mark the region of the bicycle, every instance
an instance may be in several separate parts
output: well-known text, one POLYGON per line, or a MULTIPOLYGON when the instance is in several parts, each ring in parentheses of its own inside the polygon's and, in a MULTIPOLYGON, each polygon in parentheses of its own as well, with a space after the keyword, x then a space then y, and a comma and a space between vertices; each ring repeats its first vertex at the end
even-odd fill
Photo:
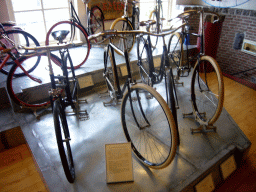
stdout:
POLYGON ((138 34, 138 31, 104 31, 104 32, 90 36, 90 39, 96 38, 103 35, 106 40, 117 36, 120 38, 124 38, 124 52, 115 46, 110 42, 105 49, 104 58, 104 76, 106 80, 109 91, 113 93, 112 96, 118 96, 122 98, 121 109, 121 120, 124 133, 128 142, 131 142, 132 148, 134 153, 144 165, 156 169, 160 169, 169 165, 172 161, 176 153, 177 145, 177 132, 175 123, 171 112, 168 106, 160 94, 151 87, 145 84, 138 83, 133 79, 129 61, 128 50, 126 44, 126 40, 123 35, 132 33, 134 35, 138 34), (117 70, 115 60, 115 51, 115 50, 125 57, 127 72, 128 73, 126 81, 123 87, 121 88, 117 74, 117 70))
MULTIPOLYGON (((152 20, 156 21, 156 24, 151 26, 150 31, 154 33, 156 33, 158 34, 162 32, 163 25, 163 21, 166 19, 163 17, 163 15, 162 0, 156 0, 156 5, 154 9, 150 14, 149 19, 152 20)), ((152 43, 151 47, 154 48, 156 47, 158 40, 158 36, 153 36, 151 40, 151 45, 152 43)))
MULTIPOLYGON (((115 19, 110 28, 112 30, 126 31, 135 30, 139 30, 139 19, 140 11, 138 6, 137 8, 136 4, 139 2, 137 1, 133 1, 131 2, 132 6, 132 12, 131 19, 129 18, 128 9, 128 0, 125 0, 124 13, 124 14, 122 17, 115 19)), ((128 49, 128 53, 131 51, 135 42, 135 36, 134 36, 131 34, 124 34, 127 36, 124 36, 128 39, 127 43, 128 49)), ((123 45, 122 38, 117 38, 117 37, 111 39, 112 43, 113 44, 120 49, 124 51, 123 45)))
MULTIPOLYGON (((58 43, 58 40, 56 40, 50 36, 51 32, 56 31, 58 31, 69 30, 70 32, 67 36, 65 40, 68 43, 79 42, 79 44, 76 43, 78 47, 74 47, 71 49, 69 51, 72 58, 76 58, 73 62, 75 70, 76 69, 83 65, 88 58, 90 51, 91 45, 89 41, 88 40, 88 35, 104 30, 104 16, 102 10, 97 6, 93 6, 90 10, 88 7, 88 28, 85 28, 82 24, 78 16, 72 3, 72 1, 69 1, 70 5, 71 17, 70 21, 62 21, 58 22, 52 26, 49 30, 47 35, 45 44, 49 46, 50 42, 54 43, 58 43)), ((101 40, 102 39, 97 39, 96 42, 101 40)), ((86 4, 87 3, 83 0, 84 4, 86 4)), ((70 69, 70 66, 67 67, 70 69)))
MULTIPOLYGON (((200 123, 200 127, 197 129, 191 129, 192 133, 199 131, 202 131, 203 127, 206 127, 206 130, 217 130, 213 125, 217 120, 221 113, 223 107, 224 93, 224 88, 223 77, 219 66, 215 59, 205 55, 202 51, 198 56, 192 73, 191 84, 191 99, 193 112, 189 114, 183 114, 183 118, 189 115, 194 115, 196 121, 200 123), (212 85, 217 85, 217 90, 212 90, 212 85), (209 72, 209 67, 212 70, 209 72)), ((170 54, 168 52, 164 36, 172 34, 187 24, 183 23, 182 25, 175 29, 168 32, 158 34, 147 32, 143 32, 138 38, 137 50, 138 58, 138 64, 142 80, 147 84, 152 86, 161 82, 165 76, 166 99, 177 124, 177 113, 176 111, 179 107, 175 84, 177 80, 173 73, 172 65, 176 67, 174 59, 175 51, 170 54), (155 36, 162 37, 163 41, 163 52, 160 65, 159 67, 155 66, 153 60, 150 36, 155 36), (143 38, 146 34, 147 38, 143 38)), ((146 24, 148 29, 153 21, 150 21, 146 24)))
MULTIPOLYGON (((14 23, 10 22, 6 22, 8 23, 0 23, 0 42, 1 50, 5 50, 1 52, 0 63, 1 67, 0 71, 7 76, 9 72, 16 59, 9 59, 12 57, 18 58, 22 57, 22 55, 27 54, 28 54, 28 51, 25 51, 21 49, 16 45, 21 44, 23 44, 29 47, 30 46, 40 46, 39 42, 30 34, 16 27, 14 29, 14 23), (12 27, 12 29, 6 30, 5 27, 12 27), (8 53, 7 51, 6 53, 6 49, 10 50, 8 53)), ((23 68, 29 73, 33 71, 38 65, 40 61, 41 57, 42 56, 38 56, 35 60, 34 63, 30 63, 29 65, 24 63, 23 68)), ((27 75, 22 71, 18 72, 20 73, 13 74, 17 77, 27 75)))
POLYGON ((171 35, 169 41, 168 46, 168 50, 169 54, 172 58, 174 64, 176 65, 177 69, 177 79, 179 79, 179 77, 188 77, 191 69, 191 63, 196 60, 196 59, 200 53, 200 52, 194 56, 191 55, 188 47, 188 43, 185 44, 185 40, 189 39, 189 35, 200 37, 200 40, 202 43, 200 43, 200 49, 201 47, 203 52, 204 48, 204 44, 203 44, 204 35, 197 34, 193 33, 189 33, 189 26, 188 21, 189 17, 194 16, 192 15, 200 14, 200 29, 203 29, 203 19, 205 14, 210 15, 208 14, 213 15, 217 17, 217 19, 212 23, 218 22, 220 17, 217 13, 209 11, 197 10, 189 10, 180 14, 176 17, 173 19, 168 20, 168 22, 170 22, 174 20, 181 20, 181 22, 186 24, 181 28, 181 32, 177 32, 171 35), (171 47, 173 51, 170 53, 171 47), (186 47, 184 50, 184 43, 186 47))
POLYGON ((75 171, 70 142, 71 139, 70 136, 65 110, 70 105, 76 115, 78 113, 83 113, 83 116, 88 116, 87 111, 79 111, 78 98, 78 79, 76 78, 75 71, 70 54, 69 53, 69 48, 74 46, 70 44, 61 44, 62 41, 69 32, 70 31, 56 31, 52 33, 54 38, 59 40, 60 45, 48 46, 37 47, 33 48, 22 47, 28 50, 33 50, 41 54, 46 52, 48 57, 49 67, 50 83, 52 88, 49 92, 53 115, 56 137, 59 152, 64 171, 67 179, 71 183, 73 183, 75 179, 75 171), (50 51, 55 51, 57 50, 60 52, 62 64, 62 69, 61 67, 62 75, 57 75, 59 76, 54 75, 54 71, 52 66, 51 61, 50 51), (67 65, 69 63, 71 67, 71 73, 69 76, 67 65))

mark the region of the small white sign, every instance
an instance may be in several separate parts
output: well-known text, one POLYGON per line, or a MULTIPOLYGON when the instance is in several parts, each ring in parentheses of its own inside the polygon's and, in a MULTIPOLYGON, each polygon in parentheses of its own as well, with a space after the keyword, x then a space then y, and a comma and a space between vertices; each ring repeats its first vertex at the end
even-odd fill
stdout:
POLYGON ((106 165, 106 177, 107 183, 125 182, 132 181, 134 180, 133 176, 132 155, 131 147, 131 143, 120 143, 118 144, 107 144, 105 145, 106 165))
POLYGON ((211 192, 213 191, 215 187, 214 186, 213 178, 212 177, 212 173, 210 174, 197 184, 196 187, 195 186, 197 192, 211 192))
POLYGON ((122 76, 127 76, 128 74, 126 64, 125 66, 121 66, 120 68, 122 76))
POLYGON ((87 88, 85 87, 93 86, 94 85, 93 80, 91 75, 86 76, 80 77, 78 79, 80 89, 87 88))
POLYGON ((237 168, 235 160, 233 155, 230 157, 220 165, 223 177, 224 180, 233 173, 236 169, 237 168))

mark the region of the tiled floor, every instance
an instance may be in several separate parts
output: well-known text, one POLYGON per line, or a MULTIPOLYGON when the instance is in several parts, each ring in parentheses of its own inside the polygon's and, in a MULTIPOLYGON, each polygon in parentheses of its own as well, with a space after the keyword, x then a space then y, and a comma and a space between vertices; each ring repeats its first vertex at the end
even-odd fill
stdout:
MULTIPOLYGON (((192 112, 191 105, 189 99, 190 95, 189 90, 189 78, 183 78, 185 87, 178 87, 177 91, 180 103, 180 108, 178 112, 179 131, 181 136, 181 142, 174 160, 167 168, 160 170, 155 170, 144 167, 133 155, 133 166, 134 182, 113 184, 106 184, 105 153, 105 144, 126 142, 122 129, 120 117, 120 105, 114 106, 104 107, 102 102, 110 98, 99 98, 99 92, 105 91, 97 89, 84 97, 88 100, 88 104, 82 104, 80 108, 88 110, 90 118, 89 120, 82 121, 73 116, 68 117, 69 128, 71 133, 71 145, 75 162, 76 176, 76 180, 74 184, 69 184, 66 179, 63 171, 58 152, 55 136, 52 114, 45 114, 38 121, 32 113, 21 114, 19 113, 13 113, 11 109, 2 110, 0 119, 1 125, 1 131, 20 125, 36 160, 39 166, 50 191, 179 191, 197 180, 197 178, 204 174, 221 159, 233 151, 236 147, 243 151, 249 147, 250 142, 241 131, 237 125, 224 109, 222 115, 216 123, 217 129, 216 133, 191 134, 189 129, 199 125, 191 118, 182 119, 182 112, 192 112)), ((103 63, 101 59, 97 57, 99 53, 92 48, 90 57, 84 68, 89 70, 94 66, 103 67, 103 63)), ((164 86, 160 84, 156 89, 161 93, 164 86)), ((130 54, 134 57, 135 52, 130 54)))

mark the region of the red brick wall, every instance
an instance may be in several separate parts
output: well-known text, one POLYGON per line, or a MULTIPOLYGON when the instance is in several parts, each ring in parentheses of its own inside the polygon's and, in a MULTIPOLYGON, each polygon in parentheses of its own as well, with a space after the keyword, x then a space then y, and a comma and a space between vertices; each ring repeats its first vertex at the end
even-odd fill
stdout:
MULTIPOLYGON (((230 8, 230 9, 225 8, 225 9, 210 7, 208 10, 216 12, 222 16, 226 16, 223 22, 222 28, 217 55, 216 59, 220 66, 223 72, 227 74, 232 74, 240 72, 246 70, 251 69, 256 67, 256 56, 245 53, 240 50, 236 50, 233 48, 236 34, 239 33, 244 33, 244 38, 256 42, 256 11, 239 9, 230 8)), ((252 71, 236 75, 237 77, 242 78, 248 81, 252 81, 252 77, 256 77, 256 70, 252 70, 252 71)), ((195 29, 191 32, 197 33, 199 20, 195 17, 190 19, 190 24, 195 29)), ((196 44, 196 38, 191 37, 190 41, 191 45, 196 44)), ((186 7, 185 10, 194 9, 190 7, 186 7)))
MULTIPOLYGON (((256 41, 256 15, 249 15, 247 16, 242 14, 236 15, 238 14, 226 14, 225 21, 224 19, 220 41, 217 56, 217 61, 221 67, 224 73, 231 74, 250 69, 256 67, 256 56, 245 53, 240 50, 235 50, 233 47, 234 42, 236 33, 244 33, 244 38, 249 40, 256 41)), ((251 77, 256 75, 256 70, 252 70, 254 71, 247 72, 247 76, 241 73, 238 77, 251 81, 251 77)))

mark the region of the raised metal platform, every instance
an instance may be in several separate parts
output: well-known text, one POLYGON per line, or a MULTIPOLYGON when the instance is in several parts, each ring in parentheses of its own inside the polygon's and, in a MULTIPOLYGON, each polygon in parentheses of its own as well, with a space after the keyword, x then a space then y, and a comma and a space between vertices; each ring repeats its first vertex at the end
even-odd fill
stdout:
MULTIPOLYGON (((71 184, 67 181, 61 164, 56 141, 52 115, 51 113, 43 115, 38 121, 32 113, 14 113, 10 108, 2 110, 0 118, 1 126, 0 131, 6 130, 18 126, 20 126, 40 169, 49 191, 141 191, 206 191, 212 188, 222 180, 239 165, 239 160, 249 148, 251 143, 246 137, 225 109, 216 123, 217 131, 215 132, 191 134, 190 129, 198 126, 193 117, 184 119, 181 113, 193 111, 190 101, 190 77, 180 79, 184 82, 184 87, 179 86, 177 89, 180 105, 178 112, 178 124, 180 135, 180 144, 175 159, 167 168, 159 170, 150 169, 144 166, 133 155, 133 159, 134 182, 111 184, 106 184, 105 145, 106 144, 127 142, 122 129, 120 115, 120 105, 104 107, 102 102, 110 99, 106 97, 100 99, 99 94, 105 91, 104 86, 100 87, 96 87, 87 92, 83 97, 87 99, 88 104, 82 104, 80 108, 88 110, 89 116, 89 120, 82 121, 73 116, 68 116, 68 121, 71 134, 71 145, 75 164, 76 174, 76 180, 74 184, 71 184)), ((93 83, 96 84, 105 81, 102 77, 103 63, 103 48, 92 48, 90 57, 85 66, 77 71, 82 71, 77 75, 85 76, 92 75, 93 83)), ((131 60, 136 68, 136 52, 131 52, 131 60)), ((163 92, 163 84, 157 85, 157 91, 163 92)), ((120 72, 122 75, 122 59, 120 56, 120 72)))

